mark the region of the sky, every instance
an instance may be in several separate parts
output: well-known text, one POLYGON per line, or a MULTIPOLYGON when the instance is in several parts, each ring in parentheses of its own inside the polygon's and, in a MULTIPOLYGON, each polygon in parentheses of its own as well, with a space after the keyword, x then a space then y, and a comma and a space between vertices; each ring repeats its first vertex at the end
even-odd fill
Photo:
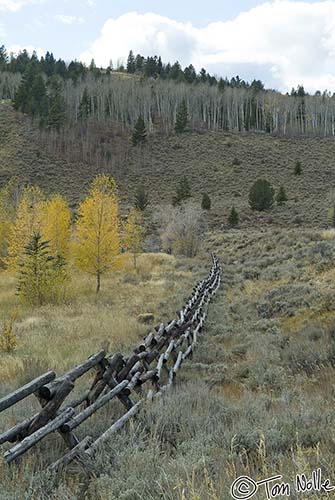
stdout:
POLYGON ((184 66, 192 63, 198 71, 204 66, 211 74, 230 78, 237 75, 246 80, 260 79, 269 87, 286 92, 302 83, 308 91, 324 90, 335 91, 335 0, 316 1, 276 0, 262 1, 254 0, 51 0, 0 0, 0 45, 4 44, 9 51, 17 52, 25 47, 29 51, 36 50, 39 56, 48 51, 67 61, 75 59, 89 63, 93 57, 98 66, 108 66, 111 60, 116 64, 118 60, 125 60, 130 49, 145 56, 159 54, 165 62, 178 60, 184 66))

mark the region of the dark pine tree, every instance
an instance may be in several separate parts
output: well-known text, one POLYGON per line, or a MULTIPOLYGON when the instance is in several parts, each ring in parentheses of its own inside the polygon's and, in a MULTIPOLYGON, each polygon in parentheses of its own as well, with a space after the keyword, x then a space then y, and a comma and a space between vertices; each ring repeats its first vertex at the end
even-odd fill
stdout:
POLYGON ((32 237, 31 241, 24 247, 24 257, 20 265, 21 269, 20 270, 19 279, 17 287, 17 293, 29 300, 29 302, 35 305, 42 305, 45 299, 46 288, 50 281, 50 277, 54 258, 49 253, 49 242, 41 240, 41 236, 39 233, 35 233, 32 237))
POLYGON ((136 208, 142 211, 144 211, 148 205, 149 203, 149 198, 148 193, 144 187, 143 185, 139 185, 135 193, 135 204, 134 202, 135 208, 136 208))
POLYGON ((92 109, 91 108, 91 101, 90 96, 89 96, 87 87, 85 87, 80 103, 79 108, 79 117, 84 121, 88 119, 88 118, 91 114, 92 109))
POLYGON ((274 190, 270 183, 266 180, 262 179, 258 179, 252 186, 249 192, 249 203, 252 210, 262 211, 271 208, 273 204, 274 200, 274 190))
POLYGON ((210 210, 211 208, 211 200, 208 194, 207 193, 203 193, 202 199, 201 206, 203 210, 210 210))
POLYGON ((185 99, 183 99, 181 103, 179 105, 177 109, 176 120, 175 126, 175 130, 177 133, 181 133, 185 131, 188 121, 188 109, 187 104, 185 99))
POLYGON ((299 176, 302 175, 302 164, 300 160, 297 160, 295 164, 294 173, 295 176, 299 176))
POLYGON ((132 137, 132 142, 134 146, 136 146, 140 144, 143 144, 146 140, 147 133, 144 120, 142 116, 140 116, 137 121, 135 125, 132 137))
POLYGON ((239 216, 237 211, 234 206, 232 208, 228 217, 228 225, 231 227, 237 227, 239 223, 239 216))
POLYGON ((176 189, 176 192, 173 198, 173 205, 176 206, 180 205, 183 201, 185 201, 191 197, 191 189, 190 185, 186 176, 183 176, 180 180, 178 185, 176 189))
POLYGON ((276 200, 277 204, 281 206, 282 205, 288 200, 285 189, 283 186, 281 186, 276 196, 276 200))
POLYGON ((131 50, 129 53, 127 61, 127 72, 131 74, 134 74, 136 71, 136 62, 133 51, 131 50))

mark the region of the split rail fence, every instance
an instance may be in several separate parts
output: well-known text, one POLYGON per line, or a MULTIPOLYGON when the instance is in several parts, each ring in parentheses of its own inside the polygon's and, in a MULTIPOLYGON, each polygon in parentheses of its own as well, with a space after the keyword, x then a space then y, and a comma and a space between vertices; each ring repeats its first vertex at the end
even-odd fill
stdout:
POLYGON ((16 443, 2 455, 8 464, 22 457, 26 452, 52 433, 58 432, 70 450, 48 468, 55 473, 74 460, 83 457, 91 457, 102 443, 110 438, 113 433, 122 428, 127 421, 138 413, 145 400, 151 400, 160 396, 173 385, 178 371, 185 360, 191 357, 207 316, 208 305, 220 286, 221 274, 220 264, 216 256, 212 255, 213 262, 209 275, 194 288, 191 296, 182 310, 178 314, 179 318, 172 321, 166 325, 161 324, 146 336, 130 357, 126 358, 120 353, 109 355, 103 350, 93 355, 84 362, 58 378, 54 372, 50 371, 33 380, 0 400, 0 413, 33 394, 38 400, 41 408, 39 412, 18 423, 0 435, 0 445, 7 443, 16 443), (79 425, 116 397, 125 408, 126 413, 94 441, 89 435, 80 441, 74 432, 79 425), (92 370, 95 378, 88 389, 80 396, 68 402, 68 398, 75 386, 75 382, 83 375, 92 370), (144 389, 146 384, 150 384, 146 391, 144 389))

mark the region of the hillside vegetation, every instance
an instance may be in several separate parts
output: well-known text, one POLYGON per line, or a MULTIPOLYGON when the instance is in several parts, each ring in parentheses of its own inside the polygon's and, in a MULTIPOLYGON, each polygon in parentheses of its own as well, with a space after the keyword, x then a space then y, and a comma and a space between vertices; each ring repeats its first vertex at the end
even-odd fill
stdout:
POLYGON ((280 138, 265 134, 231 134, 220 132, 188 132, 181 135, 162 136, 153 134, 143 147, 131 147, 127 136, 109 138, 111 147, 124 151, 117 161, 80 161, 68 160, 64 155, 51 153, 40 143, 34 127, 19 113, 14 112, 9 103, 1 103, 0 111, 0 186, 15 174, 29 182, 37 184, 48 194, 60 191, 75 206, 82 197, 95 175, 100 172, 113 173, 120 186, 120 194, 125 206, 133 204, 135 188, 141 183, 147 188, 151 205, 171 203, 177 185, 183 174, 188 177, 194 202, 200 205, 202 192, 209 194, 212 200, 212 210, 208 216, 211 224, 219 225, 226 224, 230 209, 234 205, 239 212, 242 227, 263 223, 325 226, 331 222, 330 214, 334 201, 332 186, 335 181, 334 156, 334 143, 332 138, 280 138), (288 201, 284 206, 275 206, 272 211, 260 215, 250 210, 248 202, 248 192, 255 178, 267 178, 278 192, 280 185, 286 188, 288 201), (296 176, 294 172, 297 160, 302 164, 302 175, 296 176))

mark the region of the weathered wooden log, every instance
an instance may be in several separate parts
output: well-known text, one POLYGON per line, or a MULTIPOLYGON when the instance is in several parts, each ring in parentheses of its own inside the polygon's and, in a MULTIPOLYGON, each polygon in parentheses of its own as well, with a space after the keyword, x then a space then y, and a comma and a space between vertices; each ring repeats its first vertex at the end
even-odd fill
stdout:
POLYGON ((69 432, 77 427, 99 409, 114 398, 116 396, 127 386, 128 382, 127 380, 123 381, 105 395, 100 398, 73 418, 65 423, 61 428, 62 432, 69 432))
POLYGON ((83 394, 72 400, 68 403, 67 402, 66 407, 71 407, 75 408, 79 406, 87 400, 90 391, 88 388, 83 394))
POLYGON ((193 345, 190 345, 183 355, 182 356, 182 360, 184 360, 190 356, 192 354, 193 350, 193 345))
POLYGON ((167 349, 164 354, 163 363, 166 363, 169 359, 170 355, 172 351, 175 347, 175 342, 176 341, 172 340, 169 345, 167 349))
MULTIPOLYGON (((39 412, 17 424, 10 429, 6 431, 0 435, 0 445, 6 442, 14 442, 22 439, 28 435, 27 431, 32 422, 41 414, 39 412)), ((88 392, 87 390, 84 394, 73 400, 68 403, 65 408, 61 408, 61 412, 70 407, 75 408, 81 404, 85 401, 87 397, 88 392)), ((59 413, 55 414, 58 416, 59 413)))
POLYGON ((48 400, 52 399, 54 395, 58 390, 61 383, 66 380, 73 382, 79 378, 93 367, 99 363, 105 356, 105 351, 101 349, 101 351, 93 355, 84 362, 57 379, 51 383, 39 388, 39 396, 44 399, 48 400))
POLYGON ((48 470, 54 473, 56 473, 63 469, 66 465, 70 464, 73 460, 80 456, 93 442, 92 436, 87 436, 66 454, 48 467, 48 470))
POLYGON ((164 353, 162 354, 161 355, 157 364, 157 375, 159 381, 161 377, 161 372, 164 362, 164 353))
POLYGON ((56 375, 54 371, 50 371, 33 380, 10 394, 0 399, 0 412, 6 409, 35 392, 43 386, 48 383, 55 379, 56 375))
POLYGON ((141 361, 138 361, 132 368, 127 377, 129 381, 135 373, 139 371, 141 374, 144 370, 144 368, 141 361))
POLYGON ((129 358, 124 367, 117 373, 116 378, 119 381, 121 381, 125 379, 128 375, 128 374, 133 367, 139 360, 140 359, 138 355, 134 354, 129 358))
POLYGON ((110 438, 113 434, 124 426, 129 419, 136 415, 139 411, 142 401, 140 401, 132 407, 128 412, 119 419, 107 430, 85 451, 85 455, 91 456, 95 453, 99 446, 110 438))
MULTIPOLYGON (((130 391, 125 387, 123 391, 117 396, 120 401, 127 409, 128 410, 134 406, 134 404, 131 398, 129 397, 130 391)), ((112 375, 108 374, 107 370, 104 375, 104 379, 106 383, 110 388, 110 389, 114 389, 118 384, 119 383, 112 375)))
POLYGON ((9 450, 3 455, 7 463, 9 463, 21 456, 45 437, 51 433, 59 429, 67 420, 71 418, 75 411, 73 408, 67 408, 64 412, 44 426, 29 436, 9 450))
POLYGON ((130 392, 131 391, 134 389, 138 382, 141 375, 141 372, 139 371, 137 371, 133 376, 127 386, 127 388, 130 392))
POLYGON ((46 425, 49 420, 53 418, 65 399, 74 387, 73 383, 65 379, 53 399, 48 402, 43 408, 36 418, 32 422, 28 429, 28 433, 31 434, 38 430, 40 428, 46 425))
POLYGON ((174 367, 173 368, 173 372, 176 373, 180 367, 183 360, 183 354, 181 350, 178 355, 177 360, 175 363, 174 367))
POLYGON ((148 381, 151 380, 155 382, 159 380, 158 378, 157 371, 158 370, 150 370, 143 374, 139 377, 139 383, 142 385, 148 381))
POLYGON ((152 350, 145 359, 146 362, 150 365, 159 355, 160 354, 158 350, 152 350))
POLYGON ((170 333, 176 325, 177 321, 175 320, 171 321, 165 328, 165 331, 168 333, 170 333))
POLYGON ((17 424, 11 428, 0 435, 0 445, 6 442, 14 442, 20 439, 20 434, 25 433, 34 419, 38 416, 38 412, 36 414, 32 416, 17 424))

